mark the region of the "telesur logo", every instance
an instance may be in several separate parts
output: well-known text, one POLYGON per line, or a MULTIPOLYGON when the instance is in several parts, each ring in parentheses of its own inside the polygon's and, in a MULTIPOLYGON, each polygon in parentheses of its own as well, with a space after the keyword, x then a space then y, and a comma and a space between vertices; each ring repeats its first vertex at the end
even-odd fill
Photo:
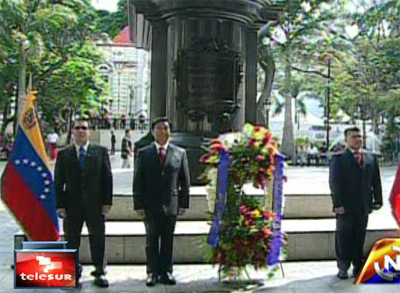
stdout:
MULTIPOLYGON (((389 281, 393 281, 396 277, 399 277, 400 271, 400 254, 396 254, 396 260, 392 259, 390 255, 384 255, 384 268, 382 269, 380 268, 379 263, 378 261, 374 262, 374 267, 376 272, 379 276, 385 280, 389 281), (390 267, 392 267, 395 272, 390 271, 390 267)), ((400 247, 398 246, 394 246, 393 244, 392 249, 394 251, 400 252, 400 247)))
POLYGON ((33 274, 30 274, 20 273, 20 276, 22 280, 36 281, 39 280, 43 281, 50 280, 72 280, 72 275, 70 274, 53 274, 48 272, 55 269, 61 269, 62 267, 62 262, 52 262, 50 257, 36 256, 36 260, 38 261, 39 265, 39 267, 43 267, 43 272, 47 274, 40 274, 37 272, 33 274))

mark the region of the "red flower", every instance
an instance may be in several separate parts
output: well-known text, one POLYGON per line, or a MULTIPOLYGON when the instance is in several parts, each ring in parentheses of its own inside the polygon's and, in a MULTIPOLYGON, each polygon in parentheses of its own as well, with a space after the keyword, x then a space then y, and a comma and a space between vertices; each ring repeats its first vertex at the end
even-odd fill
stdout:
POLYGON ((216 151, 219 152, 224 151, 226 150, 225 146, 219 143, 218 143, 211 145, 211 149, 212 151, 216 151))
POLYGON ((235 246, 236 250, 239 250, 240 251, 243 245, 243 244, 242 240, 238 237, 235 237, 235 246))
POLYGON ((262 141, 263 145, 264 145, 268 144, 271 140, 272 136, 270 132, 268 131, 265 135, 263 139, 263 143, 262 141))
POLYGON ((264 235, 266 238, 272 234, 270 230, 271 229, 265 228, 263 230, 264 235))
POLYGON ((258 171, 259 176, 264 176, 266 174, 267 170, 264 168, 259 168, 258 171))
POLYGON ((208 154, 204 154, 199 158, 199 162, 203 163, 207 163, 206 162, 210 156, 210 154, 206 153, 208 154))
POLYGON ((265 161, 265 157, 262 155, 257 155, 255 158, 255 159, 257 162, 261 162, 265 161))
POLYGON ((259 183, 261 188, 265 188, 266 184, 267 186, 267 181, 264 177, 260 179, 259 178, 259 183))
POLYGON ((258 125, 257 125, 255 126, 254 127, 254 132, 258 132, 262 130, 262 127, 258 125))
POLYGON ((213 144, 217 143, 222 144, 222 142, 220 140, 216 139, 212 139, 211 142, 211 144, 213 144))
POLYGON ((263 214, 263 218, 266 220, 275 218, 276 214, 277 213, 266 211, 268 212, 264 212, 263 214))
POLYGON ((271 166, 274 166, 275 164, 275 156, 274 155, 270 153, 269 158, 270 158, 270 162, 271 166))
POLYGON ((256 239, 259 240, 263 238, 264 238, 264 234, 263 231, 259 231, 255 236, 256 239))
POLYGON ((248 227, 252 226, 253 222, 253 220, 252 219, 248 219, 244 221, 246 222, 244 223, 246 227, 248 227))
POLYGON ((245 215, 248 211, 248 207, 246 205, 242 205, 239 207, 239 211, 241 215, 245 215))
POLYGON ((248 145, 250 148, 254 148, 254 146, 257 140, 255 138, 251 138, 248 143, 248 145))

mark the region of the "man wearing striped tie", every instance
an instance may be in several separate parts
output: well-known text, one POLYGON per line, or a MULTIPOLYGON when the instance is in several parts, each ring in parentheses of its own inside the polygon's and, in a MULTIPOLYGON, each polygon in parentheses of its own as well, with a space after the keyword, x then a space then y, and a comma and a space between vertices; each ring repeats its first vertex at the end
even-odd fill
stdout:
POLYGON ((330 176, 329 180, 333 205, 333 210, 336 216, 336 235, 335 244, 337 263, 339 269, 338 278, 343 279, 347 279, 348 275, 347 271, 352 263, 353 265, 353 276, 357 275, 362 267, 363 263, 363 249, 369 213, 382 207, 382 191, 379 167, 376 156, 361 149, 362 143, 362 137, 359 128, 353 127, 345 130, 344 134, 347 147, 345 151, 335 154, 330 163, 330 176))
POLYGON ((173 241, 176 219, 177 215, 182 215, 189 206, 189 198, 190 178, 188 162, 187 156, 185 150, 171 143, 170 138, 171 124, 168 118, 161 117, 154 120, 152 124, 152 131, 155 139, 154 143, 139 150, 137 159, 135 163, 135 167, 133 187, 134 203, 134 209, 144 216, 144 220, 146 231, 146 241, 147 275, 146 286, 153 286, 158 282, 168 285, 174 285, 176 282, 172 274, 172 261, 173 241))
MULTIPOLYGON (((111 166, 107 148, 89 142, 90 133, 89 128, 88 121, 83 119, 77 119, 74 124, 73 133, 74 143, 62 150, 57 158, 55 169, 55 185, 57 200, 57 213, 64 221, 64 227, 65 237, 68 242, 68 248, 75 249, 79 249, 81 237, 81 232, 84 221, 88 227, 90 248, 92 260, 96 270, 90 274, 95 277, 94 284, 99 287, 108 287, 108 282, 105 276, 105 268, 106 264, 105 251, 105 215, 110 210, 112 203, 113 187, 111 166)), ((81 267, 78 272, 78 278, 80 277, 81 271, 81 267)))

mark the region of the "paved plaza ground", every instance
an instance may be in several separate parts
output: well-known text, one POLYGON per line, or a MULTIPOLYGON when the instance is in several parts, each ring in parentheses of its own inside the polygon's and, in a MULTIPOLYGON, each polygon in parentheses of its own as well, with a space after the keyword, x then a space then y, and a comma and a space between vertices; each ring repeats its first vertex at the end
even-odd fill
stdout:
MULTIPOLYGON (((266 280, 267 273, 265 271, 257 272, 251 271, 252 279, 265 281, 262 286, 241 286, 234 284, 218 283, 217 269, 209 265, 176 265, 174 269, 178 284, 174 286, 157 285, 156 287, 149 289, 144 285, 145 271, 145 266, 116 265, 108 266, 108 277, 111 285, 107 290, 111 292, 377 292, 399 292, 399 286, 387 285, 383 286, 371 285, 356 286, 352 284, 354 278, 344 281, 339 281, 335 275, 337 271, 335 261, 325 261, 321 262, 285 262, 283 265, 285 278, 279 271, 272 280, 266 280)), ((285 193, 320 194, 328 194, 328 169, 324 167, 289 167, 286 171, 288 178, 285 188, 285 193)), ((13 235, 19 228, 0 202, 0 292, 10 292, 13 288, 13 272, 10 268, 13 258, 13 235)), ((114 175, 114 193, 131 193, 133 169, 121 169, 121 161, 118 155, 111 158, 114 175)), ((396 167, 383 167, 381 171, 384 197, 384 208, 377 213, 390 217, 390 209, 388 201, 388 197, 394 178, 396 167)), ((105 291, 107 289, 99 289, 93 286, 90 275, 91 267, 85 265, 83 274, 81 290, 87 292, 105 291)), ((4 168, 5 162, 0 162, 0 173, 4 168)))

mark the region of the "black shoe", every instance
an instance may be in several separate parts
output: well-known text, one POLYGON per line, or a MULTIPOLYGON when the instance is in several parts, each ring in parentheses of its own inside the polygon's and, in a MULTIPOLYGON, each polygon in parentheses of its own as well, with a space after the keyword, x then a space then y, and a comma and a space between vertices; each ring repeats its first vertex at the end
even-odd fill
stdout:
POLYGON ((89 274, 94 277, 102 276, 102 275, 104 276, 105 275, 105 271, 104 270, 100 272, 99 272, 96 270, 93 271, 89 274))
POLYGON ((348 279, 348 275, 347 270, 341 269, 340 269, 337 275, 338 278, 343 280, 344 279, 348 279))
POLYGON ((175 279, 170 272, 168 272, 161 274, 159 277, 159 279, 160 283, 168 285, 174 285, 176 284, 176 280, 175 279))
POLYGON ((99 287, 105 288, 109 286, 109 284, 107 280, 104 275, 100 275, 96 277, 94 281, 94 284, 99 287))
POLYGON ((157 275, 154 273, 149 273, 147 276, 146 282, 146 286, 150 287, 155 286, 155 285, 157 282, 157 275))
POLYGON ((359 269, 358 267, 356 268, 357 267, 353 268, 353 277, 357 277, 361 270, 361 266, 359 269))

